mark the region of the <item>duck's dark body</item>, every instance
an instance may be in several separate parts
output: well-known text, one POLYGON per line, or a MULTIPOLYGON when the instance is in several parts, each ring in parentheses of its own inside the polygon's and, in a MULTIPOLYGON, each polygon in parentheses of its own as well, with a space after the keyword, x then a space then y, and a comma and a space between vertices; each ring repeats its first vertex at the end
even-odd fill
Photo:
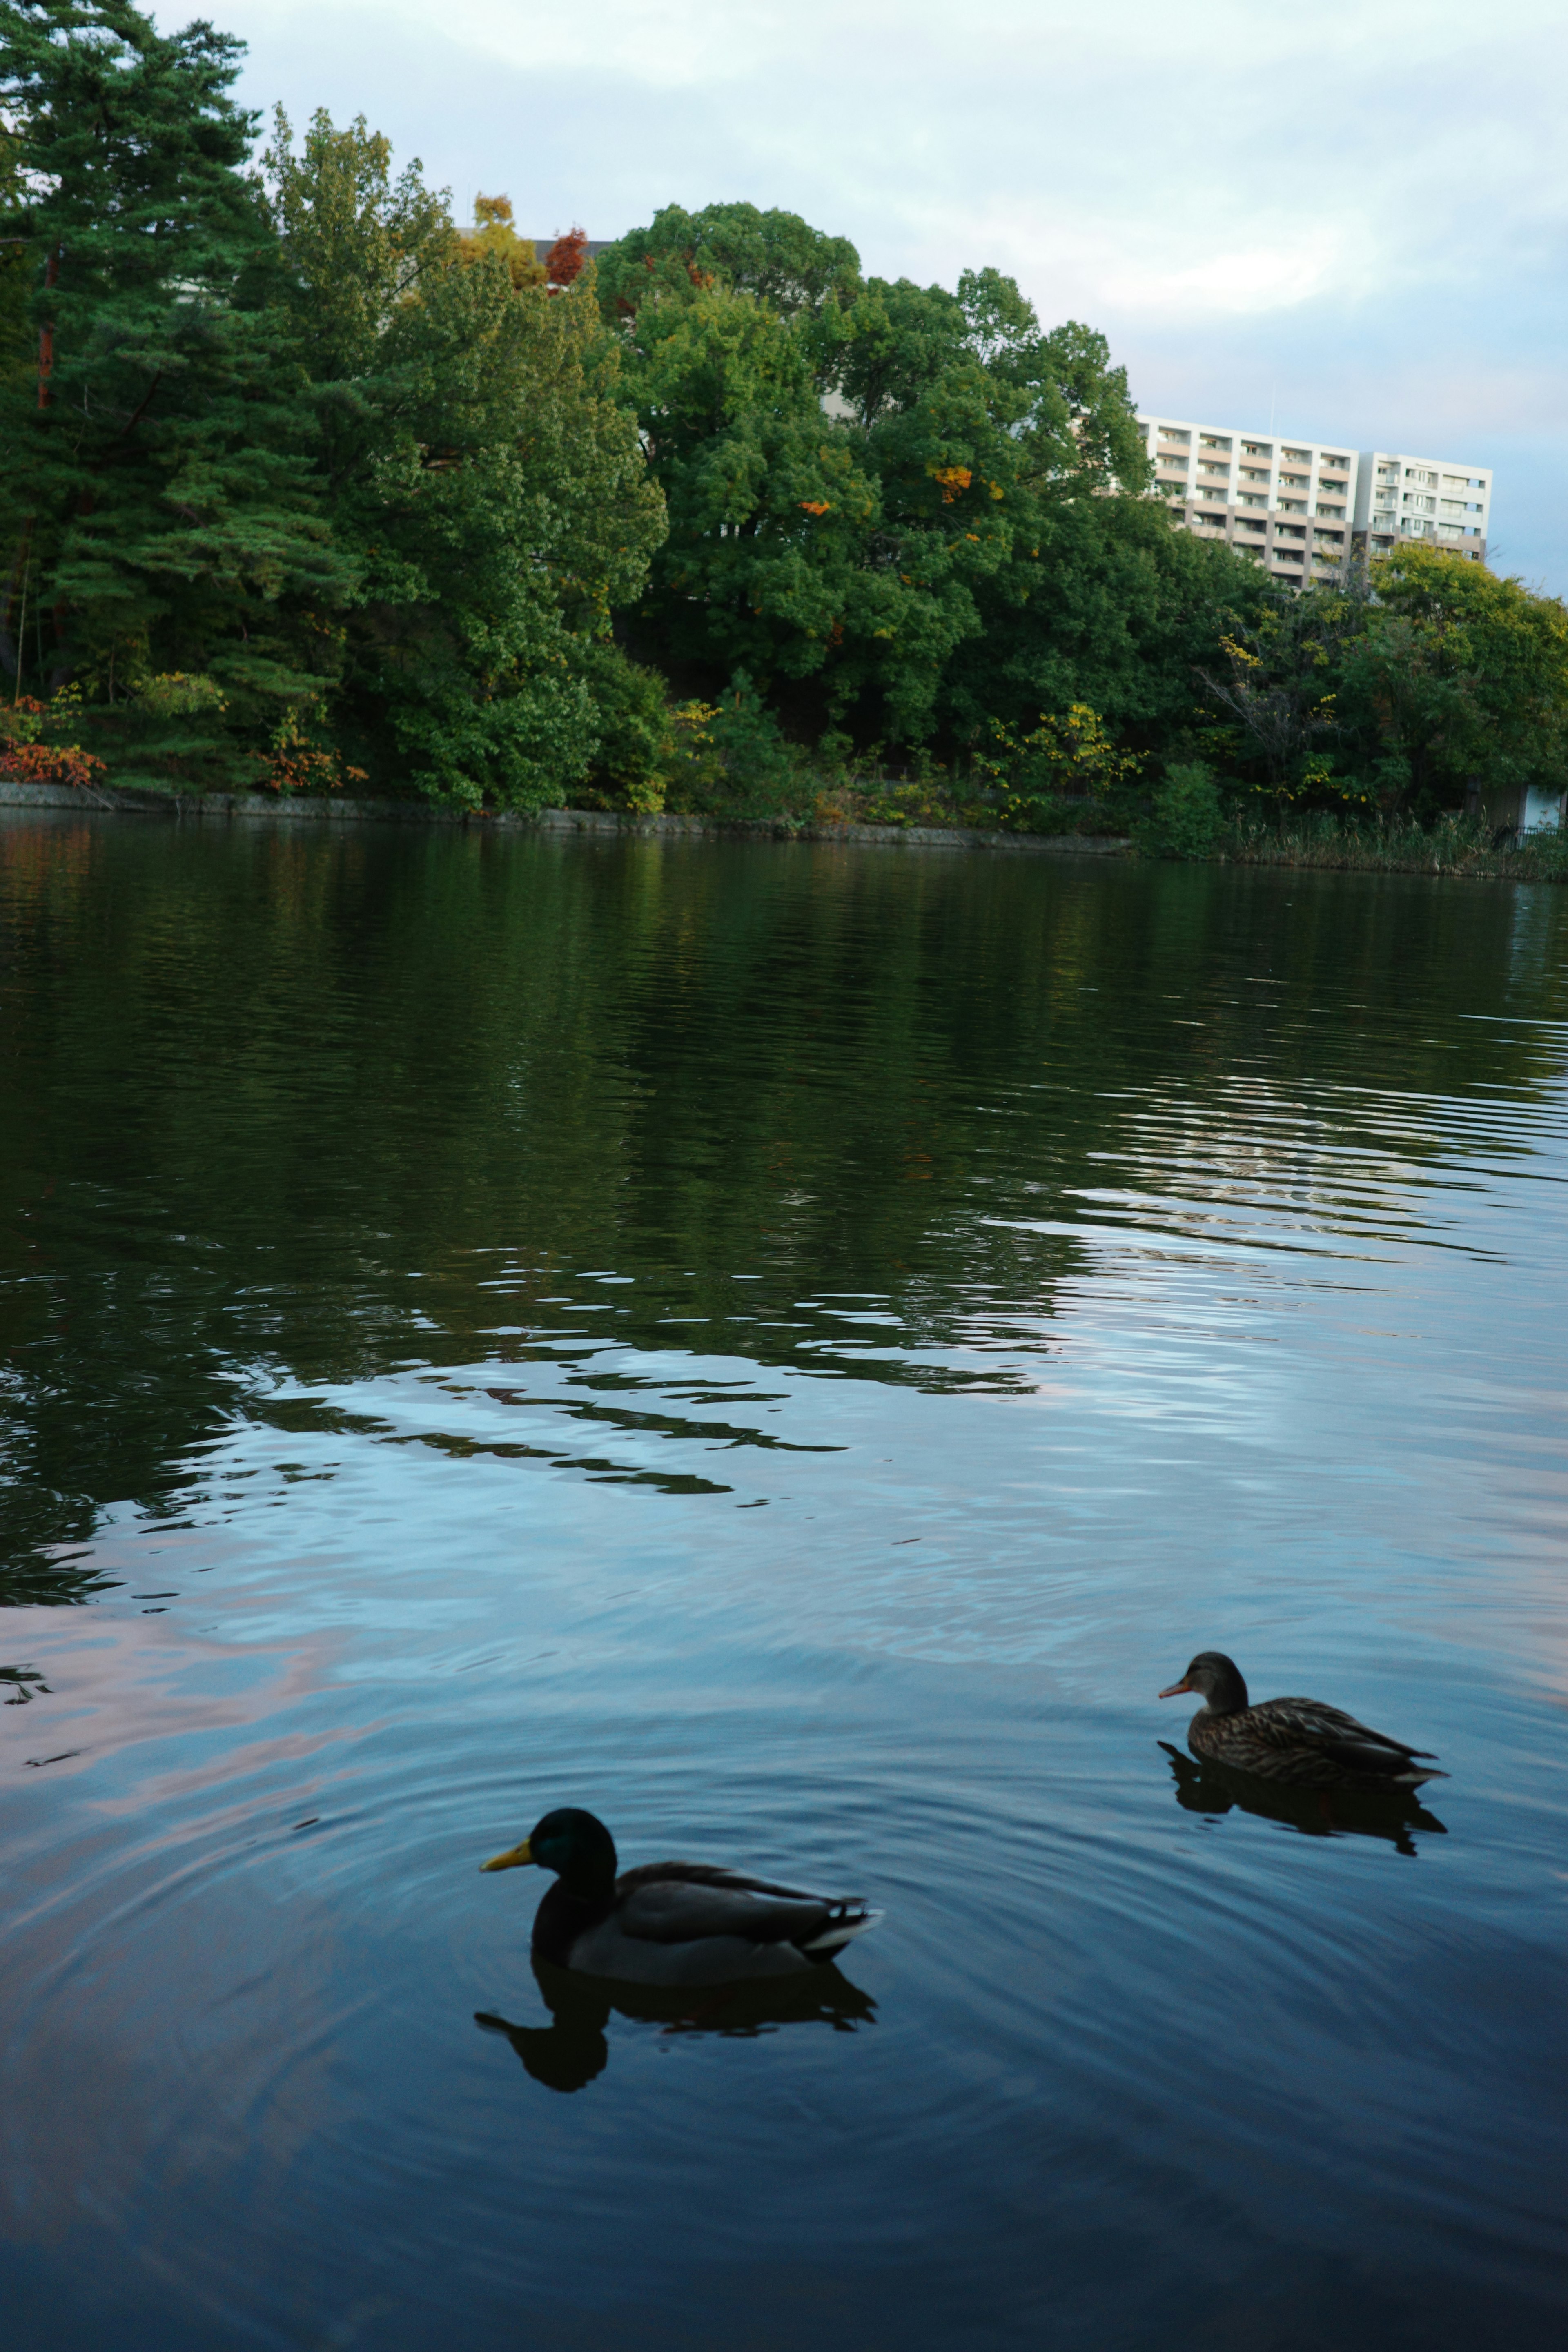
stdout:
POLYGON ((543 1895, 534 1919, 531 1948, 538 1958, 578 1972, 642 1983, 696 1985, 795 1974, 818 1965, 875 1917, 860 1901, 821 1897, 715 1866, 675 1861, 645 1865, 623 1874, 599 1897, 582 1897, 559 1879, 543 1895))
POLYGON ((1306 1697, 1281 1697, 1249 1705, 1246 1685, 1234 1663, 1221 1654, 1205 1653, 1193 1660, 1182 1680, 1162 1696, 1190 1690, 1209 1699, 1189 1722, 1187 1742, 1194 1757, 1262 1778, 1301 1788, 1412 1789, 1432 1779, 1446 1777, 1430 1760, 1430 1751, 1419 1751, 1373 1730, 1341 1709, 1306 1697))
POLYGON ((708 1986, 795 1975, 818 1968, 883 1916, 858 1898, 826 1898, 713 1865, 673 1861, 642 1866, 617 1875, 614 1842, 601 1822, 574 1808, 547 1816, 524 1845, 484 1865, 488 1870, 530 1860, 560 1874, 539 1905, 533 1926, 532 1950, 536 1960, 584 1975, 655 1987, 708 1986))

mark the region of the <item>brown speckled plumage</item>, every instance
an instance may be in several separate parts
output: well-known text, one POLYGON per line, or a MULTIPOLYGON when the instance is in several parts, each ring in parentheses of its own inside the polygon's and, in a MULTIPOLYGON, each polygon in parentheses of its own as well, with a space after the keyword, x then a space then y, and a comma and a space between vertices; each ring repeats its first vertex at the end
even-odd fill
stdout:
POLYGON ((1265 1779, 1307 1788, 1412 1789, 1432 1779, 1446 1777, 1430 1760, 1430 1751, 1418 1751, 1375 1731, 1342 1710, 1310 1698, 1288 1696, 1249 1705, 1245 1681, 1231 1659, 1219 1653, 1202 1653, 1192 1661, 1181 1680, 1159 1695, 1163 1697, 1189 1691, 1208 1700, 1188 1724, 1188 1746, 1196 1757, 1265 1779))

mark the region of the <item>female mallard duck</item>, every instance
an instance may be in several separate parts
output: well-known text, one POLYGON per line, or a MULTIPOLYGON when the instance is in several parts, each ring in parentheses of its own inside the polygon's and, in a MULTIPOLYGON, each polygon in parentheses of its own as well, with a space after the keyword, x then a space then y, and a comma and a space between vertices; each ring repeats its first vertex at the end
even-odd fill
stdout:
POLYGON ((749 1979, 792 1975, 828 1961, 849 1939, 874 1926, 883 1914, 858 1898, 824 1898, 715 1866, 673 1861, 644 1865, 617 1876, 617 1853, 610 1832, 592 1813, 566 1807, 548 1813, 522 1843, 480 1865, 487 1872, 532 1864, 556 1874, 535 1914, 531 1946, 536 1958, 579 1973, 648 1985, 712 1985, 749 1979))
POLYGON ((1281 1697, 1249 1706, 1246 1682, 1231 1659, 1222 1654, 1208 1652, 1194 1656, 1181 1679, 1159 1694, 1162 1698, 1190 1692, 1207 1700, 1188 1724, 1188 1745, 1195 1756, 1259 1777, 1299 1786, 1321 1788, 1410 1789, 1446 1774, 1421 1760, 1432 1752, 1415 1750, 1373 1730, 1340 1709, 1305 1697, 1281 1697))

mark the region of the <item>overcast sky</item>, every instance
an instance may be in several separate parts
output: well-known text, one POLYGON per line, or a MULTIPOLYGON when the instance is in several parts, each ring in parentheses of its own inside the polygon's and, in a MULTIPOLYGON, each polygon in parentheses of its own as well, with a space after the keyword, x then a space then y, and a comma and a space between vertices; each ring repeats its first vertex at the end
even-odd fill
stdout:
MULTIPOLYGON (((1568 199, 1562 121, 1568 72, 1565 0, 1101 0, 1092 10, 1051 0, 199 0, 204 11, 250 43, 244 98, 301 119, 321 103, 341 121, 362 111, 468 209, 476 192, 510 194, 523 233, 621 235, 665 204, 740 199, 788 208, 855 242, 868 272, 952 284, 962 267, 993 263, 1016 276, 1047 323, 1076 316, 1105 331, 1142 406, 1173 415, 1495 466, 1494 562, 1568 593, 1568 341, 1561 295, 1568 199)), ((160 5, 166 27, 187 12, 160 5)))

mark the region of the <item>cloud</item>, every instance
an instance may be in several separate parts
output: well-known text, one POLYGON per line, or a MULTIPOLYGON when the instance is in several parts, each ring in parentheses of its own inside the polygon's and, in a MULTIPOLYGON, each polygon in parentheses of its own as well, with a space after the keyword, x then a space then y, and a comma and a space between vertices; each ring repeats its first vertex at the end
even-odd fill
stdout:
POLYGON ((510 193, 522 226, 551 235, 579 218, 597 236, 645 223, 660 205, 738 197, 792 209, 856 242, 869 270, 952 282, 961 268, 990 261, 1016 275, 1047 320, 1073 314, 1104 329, 1148 405, 1245 423, 1281 402, 1280 428, 1497 463, 1499 512, 1521 567, 1568 581, 1568 468, 1548 429, 1568 393, 1568 324, 1541 289, 1562 283, 1568 199, 1558 118, 1568 58, 1568 12, 1544 0, 1321 0, 1310 10, 1268 0, 1106 0, 1095 10, 1017 0, 791 0, 735 8, 714 0, 583 0, 571 11, 510 0, 216 0, 217 18, 252 45, 243 91, 253 105, 283 97, 296 121, 322 102, 341 120, 363 110, 467 206, 478 191, 510 193))

